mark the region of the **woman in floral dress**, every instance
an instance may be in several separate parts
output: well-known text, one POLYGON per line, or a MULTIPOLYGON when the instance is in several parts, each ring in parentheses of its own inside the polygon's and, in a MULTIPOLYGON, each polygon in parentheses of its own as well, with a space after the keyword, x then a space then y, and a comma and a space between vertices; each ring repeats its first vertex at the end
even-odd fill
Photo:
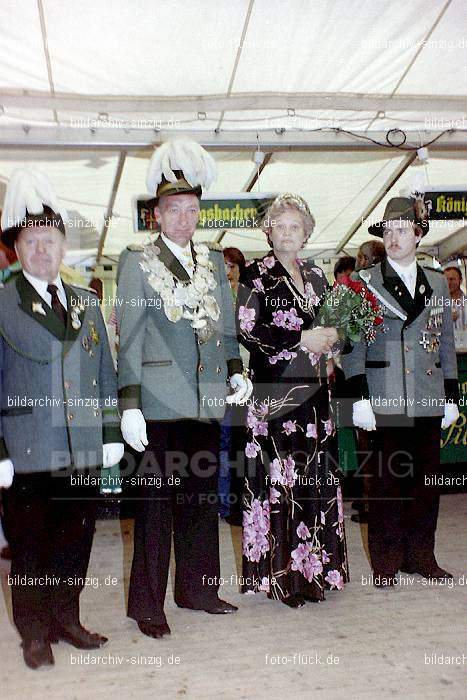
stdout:
POLYGON ((322 328, 314 321, 328 283, 321 269, 296 257, 314 228, 314 220, 305 201, 296 195, 285 194, 275 199, 262 224, 272 249, 266 256, 247 265, 241 276, 237 300, 237 317, 239 340, 251 352, 250 363, 254 392, 249 404, 247 423, 248 435, 245 452, 248 459, 244 498, 243 525, 243 592, 265 591, 269 596, 295 608, 303 606, 306 600, 323 601, 325 589, 342 589, 348 574, 341 491, 339 484, 335 427, 329 400, 326 363, 338 339, 335 328, 322 328))

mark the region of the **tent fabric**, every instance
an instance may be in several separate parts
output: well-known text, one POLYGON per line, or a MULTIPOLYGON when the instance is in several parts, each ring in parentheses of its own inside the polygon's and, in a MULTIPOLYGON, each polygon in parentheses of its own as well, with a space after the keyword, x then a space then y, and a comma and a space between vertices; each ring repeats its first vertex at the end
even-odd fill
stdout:
MULTIPOLYGON (((84 221, 70 235, 70 251, 95 254, 108 212, 112 215, 102 252, 113 257, 130 242, 142 240, 132 229, 131 197, 145 192, 145 175, 151 148, 127 146, 124 139, 139 133, 146 146, 157 141, 159 129, 166 135, 183 131, 200 140, 210 134, 229 135, 236 139, 229 148, 212 149, 219 166, 219 178, 212 193, 248 190, 257 169, 250 146, 252 133, 264 152, 274 151, 252 190, 268 192, 294 191, 307 199, 318 223, 308 247, 313 255, 333 251, 406 158, 408 151, 391 148, 364 148, 369 142, 355 138, 352 148, 339 147, 338 127, 368 138, 394 128, 403 128, 412 147, 423 144, 452 126, 464 136, 467 130, 466 105, 467 48, 464 33, 467 20, 467 4, 462 0, 323 0, 311 3, 304 0, 205 0, 201 2, 138 0, 133 3, 116 0, 2 0, 0 10, 0 207, 6 182, 14 168, 29 162, 45 169, 74 218, 84 221), (334 137, 335 148, 313 149, 319 128, 334 137), (114 135, 112 146, 94 149, 88 134, 97 120, 100 143, 114 135), (72 140, 76 148, 65 148, 55 144, 57 132, 72 140), (39 148, 38 128, 51 142, 39 148), (279 132, 287 134, 286 145, 281 147, 279 132), (119 162, 126 151, 120 178, 119 162), (375 109, 379 99, 386 108, 375 109)), ((449 139, 444 136, 430 152, 427 164, 416 160, 376 207, 371 217, 380 217, 387 200, 421 174, 427 185, 466 185, 466 148, 449 150, 449 139)), ((249 252, 266 249, 261 231, 229 231, 223 235, 222 245, 235 245, 249 252)), ((435 246, 454 232, 452 222, 434 225, 424 245, 435 246)), ((362 225, 346 247, 352 249, 369 236, 362 225)), ((215 240, 219 231, 198 231, 199 240, 215 240)))

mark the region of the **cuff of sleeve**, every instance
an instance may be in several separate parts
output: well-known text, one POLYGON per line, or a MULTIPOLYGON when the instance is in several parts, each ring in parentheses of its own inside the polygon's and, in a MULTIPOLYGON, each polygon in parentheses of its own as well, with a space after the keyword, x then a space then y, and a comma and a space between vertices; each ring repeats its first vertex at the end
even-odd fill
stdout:
POLYGON ((460 394, 459 393, 459 385, 457 379, 445 379, 444 381, 445 397, 447 402, 451 402, 457 404, 459 403, 460 394))
POLYGON ((120 388, 118 392, 119 400, 119 410, 121 415, 124 410, 131 409, 140 409, 140 411, 142 407, 141 396, 141 385, 130 385, 120 388))
POLYGON ((351 377, 346 380, 346 395, 353 398, 355 401, 363 399, 369 399, 370 395, 367 380, 365 374, 359 374, 351 377))
POLYGON ((0 461, 7 459, 9 459, 9 455, 5 442, 3 438, 0 438, 0 461))
POLYGON ((102 429, 102 438, 103 444, 114 443, 124 443, 124 442, 119 425, 110 424, 112 425, 104 425, 102 429))
POLYGON ((243 363, 241 359, 239 358, 228 359, 227 364, 228 374, 230 377, 237 373, 242 373, 243 369, 243 363))

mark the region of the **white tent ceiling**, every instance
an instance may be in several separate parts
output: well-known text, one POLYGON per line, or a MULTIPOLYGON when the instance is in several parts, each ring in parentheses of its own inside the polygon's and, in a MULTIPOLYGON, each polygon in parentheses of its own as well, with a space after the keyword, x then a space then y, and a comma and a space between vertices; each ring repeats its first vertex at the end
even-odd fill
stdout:
MULTIPOLYGON (((315 2, 304 0, 164 0, 1 0, 0 11, 0 198, 13 168, 25 163, 36 163, 48 173, 68 209, 88 222, 70 236, 71 248, 85 257, 100 248, 105 255, 116 256, 128 242, 139 239, 132 229, 131 198, 144 191, 145 171, 153 146, 172 133, 185 131, 211 149, 219 163, 219 180, 211 190, 218 193, 251 190, 257 167, 253 161, 255 147, 271 155, 252 191, 294 191, 308 199, 318 227, 309 245, 313 254, 340 248, 355 230, 348 247, 353 248, 368 237, 365 227, 356 225, 370 203, 380 200, 370 218, 381 217, 385 202, 421 172, 428 185, 467 185, 467 45, 466 41, 467 3, 463 0, 322 0, 315 2), (416 160, 404 170, 414 149, 437 138, 425 165, 416 160), (402 148, 388 148, 386 131, 401 128, 408 138, 402 148), (108 230, 103 223, 110 214, 108 230)), ((266 248, 260 231, 227 232, 221 242, 250 252, 266 248)), ((426 243, 433 246, 454 232, 453 226, 446 223, 433 226, 426 243)), ((213 240, 219 232, 201 231, 197 236, 213 240)))

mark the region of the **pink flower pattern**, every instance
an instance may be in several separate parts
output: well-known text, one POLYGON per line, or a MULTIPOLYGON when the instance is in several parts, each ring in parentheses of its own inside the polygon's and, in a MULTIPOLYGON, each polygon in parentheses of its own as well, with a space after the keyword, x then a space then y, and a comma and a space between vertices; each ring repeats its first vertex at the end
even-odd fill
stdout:
POLYGON ((250 508, 244 511, 243 516, 243 541, 242 543, 243 553, 248 560, 254 562, 259 562, 260 558, 270 549, 269 541, 270 523, 270 505, 266 499, 262 502, 258 499, 253 499, 250 508))
POLYGON ((240 322, 240 328, 244 331, 252 331, 254 327, 254 321, 256 313, 255 309, 245 307, 240 305, 238 317, 240 322))
POLYGON ((287 436, 288 435, 289 435, 297 430, 296 421, 289 420, 283 423, 283 429, 287 436))
POLYGON ((330 585, 331 589, 335 588, 339 590, 342 590, 344 586, 344 582, 342 574, 337 570, 330 570, 325 578, 325 579, 330 585))
POLYGON ((306 259, 299 264, 304 279, 306 304, 298 305, 287 280, 282 266, 271 253, 242 271, 237 300, 237 314, 240 339, 251 353, 250 365, 255 390, 246 417, 248 435, 244 454, 254 463, 249 464, 244 493, 243 577, 253 583, 242 586, 242 592, 268 591, 279 600, 291 592, 298 590, 324 600, 324 590, 330 588, 341 589, 348 577, 342 504, 336 485, 326 481, 326 453, 335 454, 335 429, 332 411, 324 391, 317 394, 314 387, 318 381, 326 388, 326 379, 321 376, 322 354, 303 352, 297 341, 297 331, 310 326, 322 301, 327 282, 319 268, 313 269, 306 259), (321 475, 321 484, 298 489, 299 476, 321 475), (266 303, 269 296, 286 301, 280 309, 266 303), (313 390, 306 392, 308 373, 313 390), (284 402, 279 409, 272 399, 284 402), (306 366, 306 374, 297 374, 306 366))

